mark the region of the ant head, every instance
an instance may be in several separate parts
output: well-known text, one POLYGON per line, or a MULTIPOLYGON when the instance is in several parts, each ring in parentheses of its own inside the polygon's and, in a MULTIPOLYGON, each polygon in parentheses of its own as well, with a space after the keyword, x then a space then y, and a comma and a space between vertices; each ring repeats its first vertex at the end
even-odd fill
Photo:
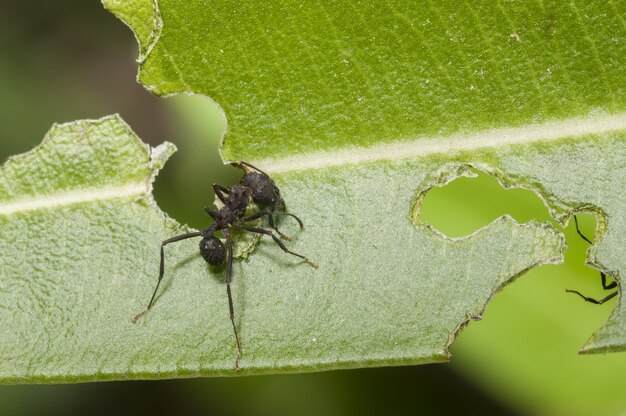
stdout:
POLYGON ((217 237, 213 236, 209 236, 202 239, 199 244, 200 251, 202 256, 207 263, 213 266, 218 266, 224 263, 226 258, 226 250, 224 245, 217 237))
POLYGON ((256 172, 247 172, 241 180, 241 184, 250 189, 251 189, 251 196, 255 203, 262 206, 276 206, 281 200, 280 194, 279 190, 271 179, 267 174, 256 172))
POLYGON ((238 186, 233 186, 230 190, 227 201, 228 201, 228 206, 235 210, 238 210, 244 212, 248 205, 252 192, 251 188, 238 186))

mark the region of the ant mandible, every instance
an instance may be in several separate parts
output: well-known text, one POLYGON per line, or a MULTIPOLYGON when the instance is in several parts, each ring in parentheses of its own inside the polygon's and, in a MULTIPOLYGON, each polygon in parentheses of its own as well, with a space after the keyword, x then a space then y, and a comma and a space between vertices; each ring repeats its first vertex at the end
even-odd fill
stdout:
MULTIPOLYGON (((566 289, 566 293, 573 293, 578 295, 586 301, 591 303, 598 304, 602 304, 616 296, 618 293, 618 291, 614 291, 605 297, 599 300, 585 296, 577 290, 566 289)), ((601 280, 602 286, 604 290, 609 290, 613 289, 617 287, 617 283, 615 280, 607 285, 607 277, 604 272, 600 271, 601 280)), ((574 215, 575 226, 576 230, 580 237, 590 244, 593 242, 589 239, 580 231, 578 221, 576 215, 574 215)))
POLYGON ((284 208, 284 202, 277 187, 273 181, 266 173, 246 162, 242 161, 233 164, 243 169, 245 173, 238 185, 234 185, 229 189, 214 182, 213 188, 217 197, 224 205, 219 210, 215 211, 205 207, 206 213, 216 221, 203 231, 187 233, 164 240, 161 244, 160 251, 160 263, 159 274, 156 287, 146 309, 132 318, 133 323, 146 314, 152 305, 164 274, 164 247, 168 244, 196 237, 202 237, 199 244, 200 253, 205 261, 212 266, 220 266, 226 262, 226 273, 225 277, 230 316, 237 347, 237 354, 235 368, 239 370, 239 363, 242 352, 241 345, 234 317, 234 309, 231 291, 231 287, 233 256, 233 243, 230 229, 238 229, 258 234, 271 236, 274 241, 284 252, 300 258, 313 267, 318 269, 317 265, 304 256, 289 250, 271 230, 249 226, 244 224, 267 216, 269 225, 278 235, 287 240, 291 239, 279 231, 276 227, 274 217, 278 215, 287 215, 295 218, 302 229, 304 224, 298 217, 292 214, 277 211, 284 208), (261 209, 249 216, 244 216, 251 199, 261 209), (214 234, 220 230, 226 241, 226 245, 214 234))

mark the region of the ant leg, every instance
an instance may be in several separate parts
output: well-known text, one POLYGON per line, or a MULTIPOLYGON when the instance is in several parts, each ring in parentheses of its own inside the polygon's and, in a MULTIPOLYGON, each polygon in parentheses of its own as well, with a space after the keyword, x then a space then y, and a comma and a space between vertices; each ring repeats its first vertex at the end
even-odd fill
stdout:
POLYGON ((289 213, 280 213, 272 212, 267 209, 262 210, 257 212, 248 217, 242 218, 245 222, 260 218, 265 215, 268 215, 268 219, 270 227, 272 228, 282 237, 288 240, 292 240, 280 232, 275 225, 273 216, 289 216, 294 218, 299 224, 300 228, 304 228, 304 224, 296 215, 289 213))
POLYGON ((580 292, 573 290, 571 290, 567 289, 566 292, 569 293, 574 293, 578 295, 584 299, 585 301, 596 304, 602 304, 616 296, 618 293, 617 291, 610 294, 604 298, 599 300, 596 300, 592 298, 584 296, 580 292))
POLYGON ((231 191, 227 188, 223 186, 213 182, 212 186, 216 195, 220 200, 223 204, 227 205, 227 199, 225 195, 229 194, 231 191))
POLYGON ((247 217, 242 218, 242 221, 247 222, 255 220, 263 217, 264 216, 268 216, 269 226, 277 232, 280 236, 282 238, 286 240, 291 241, 291 237, 284 234, 278 230, 274 223, 273 215, 277 215, 272 213, 267 209, 263 209, 247 217))
MULTIPOLYGON (((617 281, 610 282, 612 283, 607 284, 607 277, 604 272, 600 272, 603 290, 609 290, 617 287, 617 281)), ((594 243, 584 235, 582 233, 579 228, 579 224, 576 215, 574 215, 575 227, 578 234, 582 238, 590 244, 594 243)), ((602 300, 600 304, 609 299, 613 297, 618 292, 615 292, 608 297, 602 300)), ((580 296, 580 293, 573 291, 569 291, 571 292, 578 293, 580 296)), ((588 299, 583 296, 586 300, 588 299)), ((591 303, 596 303, 595 301, 591 303)))
MULTIPOLYGON (((579 292, 575 290, 566 289, 566 293, 574 293, 578 295, 588 302, 596 304, 602 304, 616 296, 618 293, 618 291, 613 292, 604 298, 599 300, 596 300, 592 298, 585 296, 579 292)), ((618 282, 614 281, 609 284, 606 283, 606 277, 607 279, 606 273, 600 272, 602 280, 602 285, 604 290, 609 290, 617 287, 617 283, 618 282)))
POLYGON ((247 222, 255 220, 267 215, 271 216, 271 212, 267 209, 263 209, 263 210, 258 211, 249 216, 241 218, 242 221, 247 222))
POLYGON ((273 215, 277 216, 281 215, 282 216, 289 216, 295 219, 298 223, 301 229, 304 228, 304 224, 303 223, 296 215, 289 213, 274 213, 273 215))
POLYGON ((161 243, 160 252, 160 263, 159 274, 157 284, 155 289, 146 309, 132 318, 131 322, 134 323, 140 318, 148 312, 152 305, 161 282, 164 274, 164 246, 171 243, 176 242, 190 238, 202 236, 202 232, 193 232, 191 233, 185 234, 170 238, 165 240, 161 243))
POLYGON ((204 209, 206 213, 210 216, 211 216, 215 221, 217 216, 217 211, 211 210, 210 208, 206 207, 204 209))
POLYGON ((617 287, 617 282, 615 281, 607 285, 606 281, 607 277, 605 273, 604 272, 600 272, 601 276, 603 289, 608 290, 612 289, 616 287, 617 287))
POLYGON ((227 292, 228 299, 229 305, 230 319, 232 324, 237 346, 237 354, 236 358, 235 367, 238 372, 239 369, 239 365, 241 354, 242 354, 240 341, 235 322, 234 313, 234 309, 231 290, 232 271, 233 257, 233 246, 231 237, 229 232, 227 230, 226 234, 228 251, 227 260, 226 276, 227 292))
POLYGON ((574 215, 575 227, 578 234, 586 241, 590 244, 592 244, 594 243, 590 240, 584 235, 582 233, 579 228, 578 220, 576 215, 574 215))
POLYGON ((298 217, 293 214, 287 213, 277 213, 273 212, 269 217, 269 220, 268 220, 270 228, 274 229, 281 237, 282 238, 291 241, 291 238, 285 235, 279 231, 274 222, 274 216, 280 216, 278 215, 294 217, 298 223, 301 229, 305 228, 303 223, 298 217))
POLYGON ((277 232, 280 236, 282 238, 288 241, 291 241, 291 237, 288 236, 282 233, 276 226, 274 222, 274 215, 278 215, 276 214, 272 214, 270 213, 268 217, 268 221, 270 228, 271 228, 277 232))
POLYGON ((246 166, 255 170, 265 175, 267 175, 265 172, 254 166, 249 163, 248 163, 244 161, 240 161, 238 164, 242 166, 246 166))
POLYGON ((285 253, 291 254, 305 260, 306 263, 313 267, 317 269, 319 266, 308 259, 304 256, 297 253, 291 251, 281 242, 279 238, 274 235, 271 231, 259 228, 250 227, 238 224, 232 224, 232 227, 241 229, 259 234, 270 235, 273 239, 280 247, 285 253))

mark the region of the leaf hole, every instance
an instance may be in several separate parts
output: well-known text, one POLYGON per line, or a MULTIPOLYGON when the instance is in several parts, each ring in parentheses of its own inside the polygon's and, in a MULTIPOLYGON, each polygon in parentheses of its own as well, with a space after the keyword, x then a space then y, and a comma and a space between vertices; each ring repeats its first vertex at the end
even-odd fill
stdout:
POLYGON ((166 164, 157 177, 154 186, 154 196, 160 208, 180 223, 187 224, 196 229, 206 228, 212 221, 202 209, 206 206, 213 206, 215 197, 211 183, 216 182, 228 186, 241 176, 240 170, 224 164, 218 151, 220 141, 226 129, 226 122, 223 112, 216 103, 204 96, 182 94, 167 98, 168 110, 167 121, 171 135, 167 139, 177 145, 178 150, 166 164))
POLYGON ((419 214, 421 219, 448 237, 461 237, 466 236, 487 225, 503 215, 508 214, 519 222, 524 223, 533 220, 541 222, 553 222, 543 202, 533 191, 519 188, 504 189, 493 176, 476 170, 471 170, 475 177, 460 177, 441 187, 436 186, 429 190, 424 197, 419 214))
MULTIPOLYGON (((602 290, 599 271, 586 264, 587 254, 590 244, 577 234, 573 217, 565 228, 553 218, 542 200, 534 191, 521 188, 504 188, 493 175, 474 169, 469 169, 468 175, 459 177, 444 185, 436 185, 424 194, 417 214, 421 223, 426 224, 448 237, 457 238, 467 236, 486 226, 503 215, 509 215, 522 224, 533 220, 539 222, 548 223, 565 235, 567 247, 563 266, 573 272, 563 284, 562 290, 568 288, 577 290, 599 300, 611 292, 602 290)), ((581 232, 593 242, 596 243, 596 228, 600 213, 576 212, 581 232)), ((573 295, 572 299, 583 301, 573 295)))

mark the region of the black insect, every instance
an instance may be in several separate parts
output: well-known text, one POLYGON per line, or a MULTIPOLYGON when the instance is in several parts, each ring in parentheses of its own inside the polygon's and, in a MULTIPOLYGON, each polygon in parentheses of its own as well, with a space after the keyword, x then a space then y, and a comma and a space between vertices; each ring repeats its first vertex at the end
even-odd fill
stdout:
POLYGON ((214 183, 213 188, 218 199, 223 203, 223 207, 216 211, 205 207, 205 211, 216 221, 203 231, 189 233, 173 237, 162 241, 160 249, 160 264, 158 280, 156 287, 146 309, 131 319, 133 323, 146 314, 152 305, 164 274, 164 245, 195 237, 201 237, 199 245, 200 252, 205 261, 210 265, 215 266, 226 264, 226 286, 229 305, 230 319, 232 324, 237 346, 237 354, 235 366, 238 370, 241 353, 241 345, 234 317, 234 310, 230 284, 232 279, 233 245, 231 230, 238 229, 258 234, 271 236, 274 241, 284 252, 300 258, 316 269, 317 265, 304 256, 289 250, 271 230, 247 225, 245 224, 267 216, 269 226, 285 239, 290 239, 277 229, 274 217, 278 215, 287 215, 293 217, 303 228, 303 223, 297 216, 280 211, 285 207, 279 191, 272 179, 264 172, 246 162, 242 161, 234 165, 241 167, 246 172, 238 184, 229 188, 214 183), (251 201, 255 202, 261 209, 248 216, 244 215, 251 201), (226 246, 215 234, 220 231, 226 241, 226 246))
MULTIPOLYGON (((578 295, 588 302, 596 304, 602 304, 616 296, 618 293, 618 291, 614 291, 605 297, 599 300, 594 299, 586 296, 575 290, 566 289, 566 292, 570 293, 574 293, 578 295)), ((604 272, 600 272, 602 286, 604 290, 609 290, 613 289, 617 287, 617 283, 615 280, 607 285, 607 277, 604 272)), ((581 238, 588 242, 590 245, 593 242, 581 233, 577 218, 574 214, 574 219, 577 233, 579 234, 581 238)))
POLYGON ((258 218, 262 216, 267 216, 269 225, 273 229, 284 239, 291 240, 291 238, 280 232, 275 225, 274 216, 281 215, 290 216, 297 220, 301 228, 303 228, 303 223, 298 217, 292 214, 284 212, 285 206, 284 200, 281 198, 279 190, 269 176, 263 172, 246 162, 242 161, 234 165, 241 167, 246 172, 240 181, 241 186, 252 189, 252 199, 261 209, 258 213, 258 218))

